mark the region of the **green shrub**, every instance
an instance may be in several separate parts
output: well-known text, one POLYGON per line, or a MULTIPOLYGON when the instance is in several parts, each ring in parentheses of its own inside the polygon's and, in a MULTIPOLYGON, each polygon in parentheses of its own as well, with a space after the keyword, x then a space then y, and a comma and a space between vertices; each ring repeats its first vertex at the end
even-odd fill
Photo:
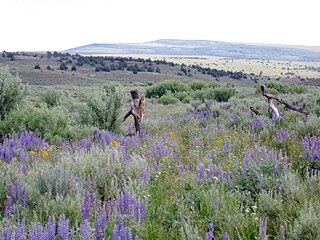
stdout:
POLYGON ((174 98, 175 97, 181 101, 183 103, 190 103, 192 99, 191 93, 189 92, 185 92, 186 91, 182 92, 178 92, 174 94, 174 98))
POLYGON ((207 84, 208 88, 217 88, 222 86, 218 83, 216 82, 215 82, 210 82, 207 84))
POLYGON ((6 116, 4 120, 0 121, 0 134, 3 135, 10 133, 16 133, 20 132, 24 130, 29 130, 35 132, 38 136, 42 136, 48 140, 53 140, 55 136, 60 136, 60 137, 69 139, 72 138, 72 133, 68 129, 68 117, 64 112, 59 109, 55 108, 50 109, 46 106, 41 105, 39 108, 30 105, 26 105, 15 109, 17 110, 12 111, 6 116))
POLYGON ((1 68, 0 71, 0 119, 4 119, 5 115, 10 111, 16 108, 16 107, 21 101, 25 92, 25 89, 20 78, 17 76, 12 75, 8 69, 9 68, 1 68))
POLYGON ((216 101, 221 102, 227 102, 235 93, 235 89, 230 88, 226 87, 220 87, 222 88, 218 88, 214 89, 213 93, 213 97, 216 101))
MULTIPOLYGON (((302 85, 289 85, 284 83, 272 81, 268 81, 268 82, 263 83, 271 94, 285 94, 292 93, 301 94, 306 92, 306 87, 302 85)), ((259 94, 261 94, 261 84, 258 84, 256 89, 256 93, 259 94)))
POLYGON ((180 92, 187 91, 189 90, 188 86, 184 84, 179 81, 175 80, 166 80, 166 81, 153 85, 152 86, 147 88, 146 91, 146 97, 149 98, 159 98, 169 92, 174 93, 180 92))
POLYGON ((48 90, 50 91, 47 91, 40 96, 40 100, 45 103, 46 103, 48 107, 60 106, 60 93, 57 93, 59 92, 52 90, 48 90))
POLYGON ((111 86, 106 86, 99 92, 97 92, 86 99, 87 106, 90 108, 88 113, 91 118, 93 122, 93 125, 101 129, 104 129, 110 131, 120 131, 120 124, 119 117, 121 108, 123 104, 124 98, 124 92, 120 86, 116 85, 109 85, 111 86))
POLYGON ((189 85, 191 89, 195 91, 195 90, 199 90, 203 89, 208 88, 208 86, 205 82, 199 81, 194 81, 196 82, 191 82, 189 85))
POLYGON ((315 208, 312 204, 310 204, 302 209, 301 209, 300 213, 300 217, 295 221, 293 226, 291 232, 289 233, 290 239, 298 240, 302 239, 309 240, 316 239, 320 239, 320 222, 319 203, 317 203, 315 208))
POLYGON ((167 94, 162 96, 161 96, 158 101, 158 102, 163 104, 166 105, 171 104, 175 104, 179 102, 179 100, 171 94, 167 94))

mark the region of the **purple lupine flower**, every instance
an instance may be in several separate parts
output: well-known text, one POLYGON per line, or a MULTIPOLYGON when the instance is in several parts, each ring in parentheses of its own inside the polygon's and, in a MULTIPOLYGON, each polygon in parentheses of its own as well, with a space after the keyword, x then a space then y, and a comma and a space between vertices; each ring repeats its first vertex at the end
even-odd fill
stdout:
POLYGON ((55 218, 56 217, 52 216, 51 217, 50 216, 46 225, 46 232, 47 234, 46 239, 49 240, 53 240, 55 239, 56 231, 56 223, 55 218))
POLYGON ((126 237, 126 228, 124 227, 120 229, 120 240, 127 240, 126 237))
POLYGON ((12 203, 12 197, 10 196, 8 196, 7 201, 7 203, 5 207, 5 214, 6 218, 7 218, 9 219, 11 215, 12 203))
POLYGON ((196 181, 199 182, 203 182, 204 180, 205 169, 203 164, 199 164, 197 168, 196 175, 196 181))
POLYGON ((88 221, 89 220, 84 220, 81 225, 80 228, 81 239, 84 240, 92 240, 94 239, 91 233, 90 225, 88 221))
POLYGON ((277 180, 279 172, 279 164, 278 160, 275 161, 274 172, 274 176, 275 180, 277 180))
POLYGON ((224 233, 223 238, 223 240, 229 240, 229 236, 228 233, 224 233))
POLYGON ((61 214, 59 219, 58 230, 58 236, 63 240, 69 240, 70 233, 69 228, 69 224, 67 220, 66 219, 64 214, 61 214))
POLYGON ((25 221, 23 221, 21 225, 16 228, 14 238, 16 240, 24 240, 26 236, 26 230, 25 221))
POLYGON ((284 129, 281 129, 277 132, 276 137, 277 138, 275 138, 278 143, 281 143, 287 140, 290 136, 289 132, 288 131, 284 129))
POLYGON ((42 226, 39 224, 35 224, 31 227, 28 237, 29 240, 39 240, 46 239, 46 234, 43 230, 42 226))
POLYGON ((96 234, 96 238, 97 240, 104 239, 105 237, 105 232, 106 228, 107 220, 106 212, 103 209, 101 205, 99 208, 99 213, 96 222, 95 226, 96 234))
POLYGON ((259 225, 259 239, 266 240, 267 240, 267 219, 263 220, 261 218, 259 225))
POLYGON ((119 233, 117 225, 115 225, 112 232, 112 240, 118 240, 119 233))
POLYGON ((279 194, 282 194, 283 192, 283 187, 282 183, 279 187, 278 192, 279 190, 279 194))
POLYGON ((89 193, 87 193, 85 199, 84 203, 82 207, 82 221, 88 220, 90 219, 91 203, 91 198, 89 193))
POLYGON ((233 188, 232 187, 231 176, 231 172, 229 168, 226 175, 226 178, 225 176, 229 189, 233 188))
POLYGON ((22 190, 21 196, 22 194, 21 199, 21 203, 23 208, 26 208, 27 206, 27 191, 25 185, 22 190))
POLYGON ((10 196, 13 201, 14 196, 13 193, 13 184, 11 183, 9 183, 7 191, 8 191, 8 196, 10 196))
POLYGON ((15 189, 15 196, 16 200, 15 198, 17 204, 19 204, 20 200, 20 184, 19 180, 16 180, 15 189))
POLYGON ((230 142, 225 141, 225 142, 222 149, 223 152, 229 152, 230 150, 231 145, 230 142))
POLYGON ((142 176, 141 176, 144 181, 145 182, 149 182, 150 180, 150 171, 148 166, 146 164, 146 166, 143 173, 142 172, 142 176))
POLYGON ((157 162, 158 161, 154 161, 153 166, 153 168, 156 173, 159 172, 159 168, 157 162))
POLYGON ((215 224, 211 223, 209 225, 209 230, 206 234, 205 236, 205 240, 213 240, 214 238, 214 225, 215 224))
POLYGON ((303 138, 302 143, 303 149, 306 155, 308 161, 320 161, 320 137, 312 137, 308 136, 308 137, 303 138))
POLYGON ((206 156, 207 161, 208 160, 212 159, 212 155, 211 151, 209 151, 206 156))
POLYGON ((0 236, 1 238, 1 240, 9 240, 13 239, 11 237, 12 232, 11 227, 10 225, 7 225, 3 231, 0 236))
POLYGON ((133 240, 133 237, 131 229, 128 229, 127 233, 128 231, 127 235, 127 237, 128 235, 127 240, 133 240))

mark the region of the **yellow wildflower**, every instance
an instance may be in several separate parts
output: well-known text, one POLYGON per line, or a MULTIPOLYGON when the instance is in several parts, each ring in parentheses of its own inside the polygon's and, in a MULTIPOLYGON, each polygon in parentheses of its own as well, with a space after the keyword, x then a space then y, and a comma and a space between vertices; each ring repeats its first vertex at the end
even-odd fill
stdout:
POLYGON ((120 147, 121 145, 121 143, 117 141, 112 141, 111 143, 110 141, 110 146, 113 147, 120 147))
POLYGON ((31 151, 32 156, 33 155, 36 155, 38 153, 35 151, 31 151))
POLYGON ((47 151, 43 151, 42 150, 41 155, 43 158, 47 158, 49 155, 47 151))
POLYGON ((173 132, 169 132, 170 138, 173 139, 175 138, 175 133, 173 132))

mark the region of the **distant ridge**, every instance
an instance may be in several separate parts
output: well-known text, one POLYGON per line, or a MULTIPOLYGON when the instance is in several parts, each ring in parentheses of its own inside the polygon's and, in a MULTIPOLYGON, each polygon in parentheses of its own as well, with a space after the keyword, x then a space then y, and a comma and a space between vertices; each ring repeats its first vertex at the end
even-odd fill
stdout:
POLYGON ((201 40, 191 40, 169 39, 162 39, 143 43, 116 43, 112 44, 98 43, 82 46, 66 50, 65 52, 76 53, 83 55, 105 55, 130 54, 153 55, 164 55, 187 56, 213 56, 237 59, 251 59, 289 61, 301 61, 320 62, 320 46, 307 46, 287 45, 267 44, 245 43, 231 43, 219 41, 201 40))

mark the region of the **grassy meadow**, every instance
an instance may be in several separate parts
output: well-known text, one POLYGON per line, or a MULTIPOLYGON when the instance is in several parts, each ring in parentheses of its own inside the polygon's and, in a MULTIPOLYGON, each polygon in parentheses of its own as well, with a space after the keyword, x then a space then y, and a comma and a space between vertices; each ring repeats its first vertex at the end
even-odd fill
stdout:
POLYGON ((224 63, 209 60, 165 58, 173 63, 154 62, 160 57, 152 57, 147 61, 127 59, 125 70, 119 69, 124 60, 108 59, 103 62, 98 59, 92 59, 80 64, 79 56, 49 56, 41 55, 17 55, 13 61, 6 56, 0 57, 0 135, 0 239, 53 239, 108 239, 112 240, 155 239, 211 240, 216 239, 264 240, 269 239, 320 239, 320 104, 319 67, 316 63, 280 63, 294 68, 299 65, 316 65, 310 70, 302 71, 292 81, 281 73, 280 65, 268 72, 254 60, 252 70, 244 60, 220 60, 224 63), (259 91, 260 84, 265 84, 270 92, 297 106, 304 107, 308 112, 307 116, 287 109, 278 103, 281 119, 279 123, 273 122, 269 115, 267 103, 259 91), (130 92, 137 88, 140 94, 146 96, 146 110, 140 134, 134 134, 133 117, 121 122, 130 106, 130 92), (117 63, 118 70, 108 71, 100 70, 117 63), (250 106, 258 109, 262 114, 258 116, 250 112, 250 106), (67 62, 68 69, 60 70, 61 62, 67 62), (225 70, 230 72, 213 72, 213 68, 225 70), (198 64, 204 68, 192 68, 191 64, 198 64), (237 71, 245 73, 239 79, 237 71))

